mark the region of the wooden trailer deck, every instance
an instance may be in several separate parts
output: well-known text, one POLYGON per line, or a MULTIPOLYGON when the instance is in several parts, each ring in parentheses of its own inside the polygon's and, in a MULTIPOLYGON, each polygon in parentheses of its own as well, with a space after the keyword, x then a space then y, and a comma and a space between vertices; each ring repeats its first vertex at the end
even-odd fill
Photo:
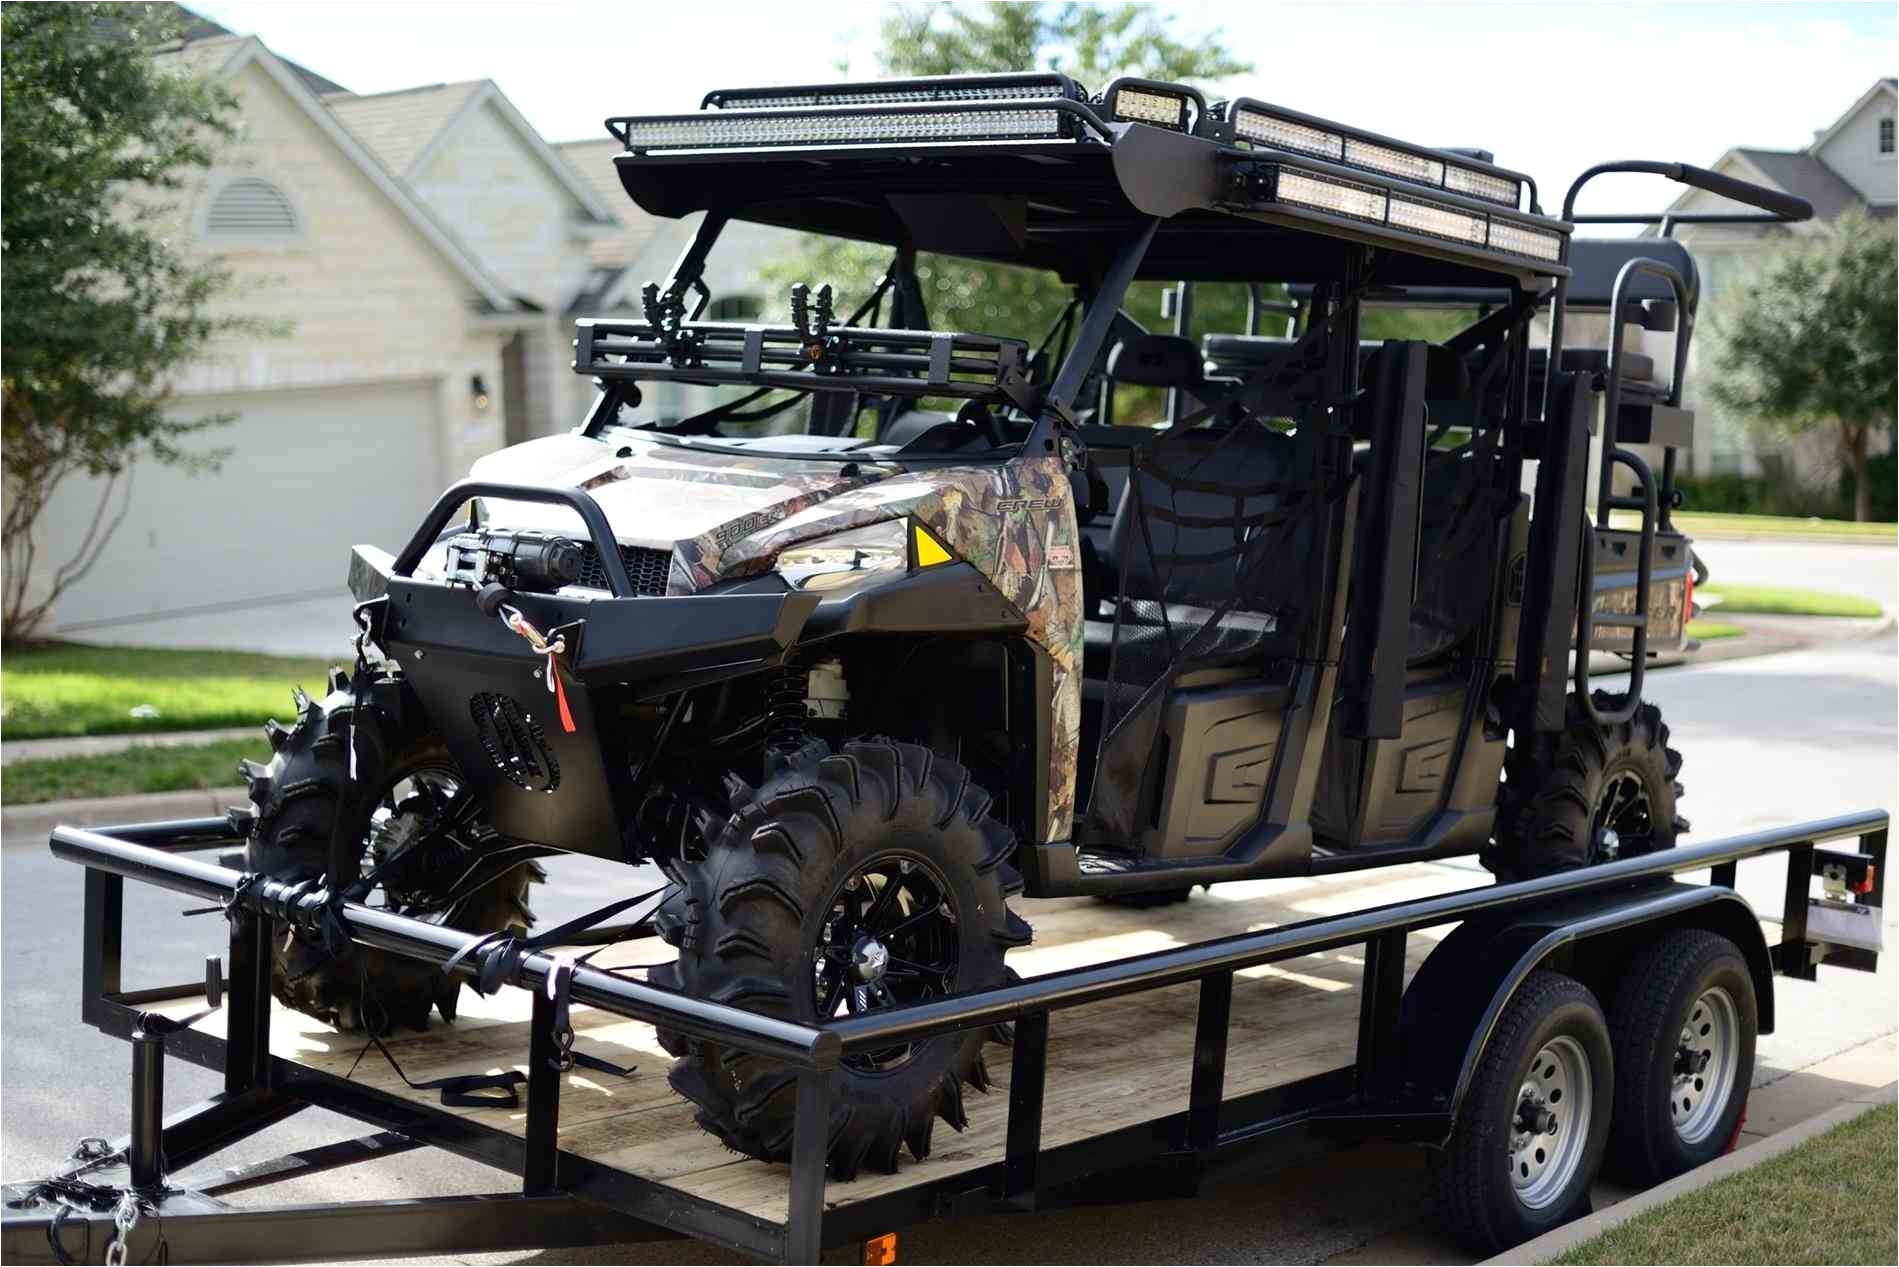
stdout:
MULTIPOLYGON (((695 1125, 691 1107, 667 1086, 668 1058, 648 1025, 576 1004, 572 1013, 577 1050, 637 1069, 622 1079, 578 1067, 566 1076, 560 1099, 561 1149, 775 1223, 787 1219, 791 1168, 738 1157, 695 1125)), ((1138 911, 1076 898, 1019 904, 1035 930, 1035 944, 1010 956, 1010 964, 1026 977, 1490 883, 1488 875, 1465 865, 1421 864, 1326 878, 1245 882, 1197 892, 1187 904, 1138 911)), ((1190 983, 1068 1010, 1051 1018, 1041 1145, 1057 1147, 1186 1109, 1199 988, 1190 983)), ((1344 950, 1241 971, 1234 982, 1224 1093, 1228 1100, 1352 1064, 1355 1054, 1363 957, 1344 950)), ((458 1021, 387 1041, 410 1080, 527 1067, 529 995, 505 989, 489 999, 462 991, 458 1021)), ((990 1046, 987 1065, 995 1087, 986 1094, 964 1088, 969 1128, 960 1134, 938 1121, 931 1156, 920 1164, 904 1154, 900 1173, 827 1184, 826 1206, 838 1207, 999 1161, 1004 1154, 1010 1063, 1006 1047, 990 1046)), ((411 1090, 381 1056, 355 1037, 278 1006, 272 1016, 272 1054, 432 1107, 440 1105, 437 1092, 411 1090)), ((652 937, 609 948, 591 962, 599 968, 644 967, 671 957, 670 948, 652 937)), ((521 1107, 445 1110, 518 1135, 525 1134, 525 1095, 521 1107)), ((1445 930, 1439 928, 1412 937, 1407 979, 1445 930)), ((222 1038, 225 1012, 199 1020, 195 1028, 222 1038)), ((203 1007, 189 998, 160 1008, 181 1017, 203 1007)))

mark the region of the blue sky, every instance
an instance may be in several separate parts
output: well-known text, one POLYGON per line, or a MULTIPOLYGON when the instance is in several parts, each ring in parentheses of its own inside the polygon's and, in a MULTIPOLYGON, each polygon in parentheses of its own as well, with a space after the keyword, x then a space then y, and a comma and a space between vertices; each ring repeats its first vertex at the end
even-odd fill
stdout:
MULTIPOLYGON (((1161 4, 1183 34, 1221 30, 1232 50, 1255 61, 1253 72, 1212 88, 1256 97, 1425 144, 1481 146, 1537 178, 1550 205, 1577 171, 1599 160, 1637 157, 1710 163, 1730 144, 1799 149, 1881 76, 1899 73, 1899 9, 1879 4, 1252 3, 1161 4)), ((221 0, 192 6, 357 92, 376 92, 434 82, 491 78, 551 141, 593 137, 607 114, 690 109, 708 87, 829 80, 843 67, 871 75, 882 4, 693 0, 689 3, 521 2, 221 0)), ((1670 194, 1658 180, 1626 178, 1602 185, 1583 210, 1659 206, 1670 194)))

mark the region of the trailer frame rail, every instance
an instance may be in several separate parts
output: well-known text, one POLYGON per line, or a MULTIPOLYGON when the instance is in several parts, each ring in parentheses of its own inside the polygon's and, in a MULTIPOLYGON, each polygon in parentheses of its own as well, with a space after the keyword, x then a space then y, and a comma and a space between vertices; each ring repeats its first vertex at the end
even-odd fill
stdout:
POLYGON ((1440 1144, 1455 1120, 1456 1096, 1406 1078, 1399 1027, 1408 937, 1431 927, 1584 904, 1659 920, 1710 895, 1731 902, 1739 863, 1781 853, 1789 862, 1778 944, 1768 947, 1773 972, 1812 981, 1821 963, 1871 972, 1878 952, 1812 940, 1806 920, 1814 877, 1850 879, 1862 905, 1881 906, 1889 822, 1885 811, 1867 811, 1665 851, 1522 882, 1481 886, 1091 965, 814 1027, 692 998, 536 951, 516 956, 505 986, 532 992, 525 1133, 519 1136, 270 1053, 270 933, 274 920, 330 929, 358 944, 473 976, 472 935, 183 856, 240 839, 242 816, 52 832, 51 852, 85 868, 81 1019, 133 1046, 132 1128, 124 1140, 97 1143, 48 1180, 6 1187, 0 1249, 10 1262, 144 1260, 165 1251, 183 1261, 291 1260, 630 1242, 686 1234, 771 1261, 815 1262, 821 1250, 950 1213, 1049 1207, 1074 1197, 1082 1179, 1097 1201, 1111 1173, 1143 1195, 1190 1194, 1219 1161, 1293 1130, 1322 1138, 1384 1136, 1440 1144), (557 993, 572 1001, 770 1057, 798 1070, 788 1216, 776 1222, 561 1149, 557 993), (847 1054, 1000 1023, 1014 1024, 1005 1150, 997 1162, 828 1209, 824 1206, 831 1069, 847 1054), (1186 1110, 1054 1148, 1042 1145, 1050 1020, 1068 1008, 1191 982, 1200 988, 1186 1110), (1224 1095, 1234 974, 1264 964, 1360 945, 1364 963, 1354 1064, 1230 1099, 1224 1095), (425 1145, 520 1176, 518 1192, 243 1209, 223 1196, 425 1145), (203 981, 125 990, 124 882, 130 879, 221 905, 229 923, 228 957, 213 958, 203 981), (372 1134, 238 1168, 193 1189, 169 1178, 309 1106, 333 1110, 372 1127, 372 1134), (224 1091, 167 1118, 162 1076, 167 1055, 224 1073, 224 1091), (167 1019, 150 1009, 199 997, 226 1011, 224 1039, 167 1019), (1673 877, 1705 869, 1707 885, 1680 885, 1673 877))

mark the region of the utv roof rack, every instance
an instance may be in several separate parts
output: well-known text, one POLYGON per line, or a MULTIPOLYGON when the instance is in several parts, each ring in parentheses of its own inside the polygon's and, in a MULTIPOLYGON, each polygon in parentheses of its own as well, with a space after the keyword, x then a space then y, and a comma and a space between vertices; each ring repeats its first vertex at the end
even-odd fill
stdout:
POLYGON ((1324 238, 1389 248, 1405 257, 1381 268, 1381 283, 1457 285, 1511 275, 1524 284, 1565 275, 1570 224, 1541 215, 1533 180, 1464 151, 1431 149, 1245 97, 1212 104, 1188 85, 1124 77, 1094 97, 1072 79, 1053 73, 946 77, 714 91, 694 113, 608 119, 607 128, 627 148, 615 160, 623 185, 638 204, 655 215, 678 216, 703 211, 800 230, 1048 269, 1077 280, 1097 270, 1101 236, 1147 216, 1165 222, 1141 275, 1176 280, 1242 280, 1265 265, 1286 280, 1335 276, 1339 261, 1317 244, 1324 238))

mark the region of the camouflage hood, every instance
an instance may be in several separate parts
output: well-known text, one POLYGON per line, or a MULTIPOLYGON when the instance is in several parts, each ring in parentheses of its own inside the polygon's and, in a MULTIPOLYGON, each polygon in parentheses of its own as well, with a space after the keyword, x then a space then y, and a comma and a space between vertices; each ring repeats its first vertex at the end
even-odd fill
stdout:
MULTIPOLYGON (((714 542, 727 545, 770 527, 837 494, 871 485, 899 472, 896 466, 702 451, 656 441, 620 436, 613 445, 573 433, 530 441, 478 460, 471 473, 477 479, 586 489, 602 507, 620 544, 674 550, 689 543, 714 542)), ((497 523, 570 532, 576 527, 570 511, 537 503, 491 501, 497 523)))

